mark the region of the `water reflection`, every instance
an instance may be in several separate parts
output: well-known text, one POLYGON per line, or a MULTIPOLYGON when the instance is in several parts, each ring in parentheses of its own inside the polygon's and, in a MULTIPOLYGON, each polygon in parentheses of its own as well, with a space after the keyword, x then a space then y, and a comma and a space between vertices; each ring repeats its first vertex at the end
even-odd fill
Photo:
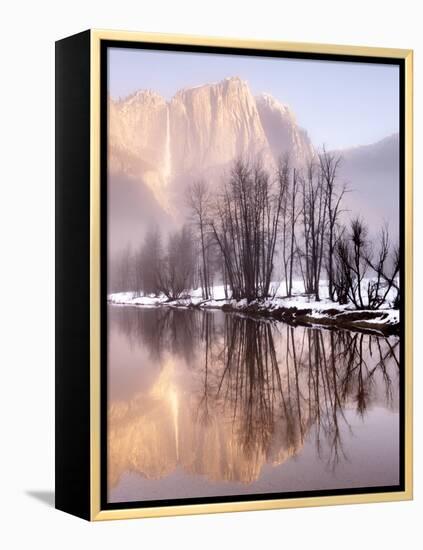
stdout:
MULTIPOLYGON (((343 440, 369 453, 369 441, 360 441, 355 434, 357 418, 365 425, 373 409, 382 408, 397 417, 399 377, 399 338, 384 338, 351 332, 301 328, 217 312, 165 308, 149 309, 110 307, 109 359, 108 456, 109 493, 116 489, 120 499, 126 499, 120 483, 125 474, 135 473, 148 480, 156 480, 154 494, 158 498, 173 498, 168 486, 160 490, 160 482, 178 471, 183 472, 185 483, 198 477, 219 488, 216 494, 222 494, 221 484, 244 484, 252 486, 260 481, 265 467, 282 465, 291 457, 307 456, 307 471, 316 470, 315 481, 318 487, 318 462, 323 463, 336 486, 344 487, 345 480, 337 474, 338 465, 352 461, 343 440), (114 388, 125 379, 132 381, 114 395, 114 388), (125 349, 132 349, 124 361, 120 360, 125 349), (302 451, 306 443, 313 451, 302 451)), ((397 484, 397 457, 387 457, 386 476, 374 480, 374 484, 397 484)), ((128 491, 127 499, 142 500, 145 496, 128 491)), ((397 442, 398 428, 396 422, 390 436, 397 442)), ((356 485, 363 482, 357 465, 353 470, 357 474, 356 485)), ((278 486, 269 486, 269 491, 282 491, 278 486)), ((308 489, 298 480, 298 489, 308 489)))

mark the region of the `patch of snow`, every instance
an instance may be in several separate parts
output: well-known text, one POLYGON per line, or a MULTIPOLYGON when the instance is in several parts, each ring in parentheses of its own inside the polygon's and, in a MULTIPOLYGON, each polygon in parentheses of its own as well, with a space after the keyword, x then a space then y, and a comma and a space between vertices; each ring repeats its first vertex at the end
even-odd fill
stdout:
POLYGON ((399 323, 399 310, 380 310, 380 316, 376 318, 372 319, 366 320, 366 323, 373 324, 388 324, 390 325, 399 323))
POLYGON ((150 307, 159 305, 165 302, 166 298, 163 296, 156 297, 154 296, 139 296, 135 293, 131 292, 121 292, 119 293, 115 293, 108 295, 108 302, 112 304, 121 305, 132 305, 150 307))
MULTIPOLYGON (((313 295, 305 295, 302 281, 293 281, 294 296, 288 298, 283 294, 284 284, 272 282, 273 297, 269 297, 263 300, 258 300, 248 303, 247 299, 242 299, 238 301, 225 297, 225 289, 223 285, 217 285, 212 288, 212 297, 206 301, 202 296, 201 288, 192 289, 185 297, 169 302, 165 295, 153 296, 140 296, 132 292, 113 293, 108 296, 108 303, 116 305, 127 305, 143 307, 153 307, 164 305, 171 307, 181 307, 185 308, 196 306, 204 309, 209 308, 219 309, 227 305, 239 311, 248 313, 249 308, 255 308, 259 311, 272 311, 280 309, 297 309, 298 313, 306 312, 309 317, 317 320, 330 317, 338 314, 357 311, 352 303, 343 305, 331 301, 328 297, 327 281, 321 281, 320 290, 321 300, 316 301, 313 295)), ((366 323, 378 325, 383 324, 394 325, 399 323, 399 311, 389 308, 395 293, 388 297, 383 307, 376 313, 380 314, 376 318, 364 320, 366 323)), ((363 281, 363 289, 367 288, 368 281, 363 281)), ((375 310, 368 310, 369 314, 375 315, 375 310)), ((363 314, 367 310, 360 310, 363 314)))

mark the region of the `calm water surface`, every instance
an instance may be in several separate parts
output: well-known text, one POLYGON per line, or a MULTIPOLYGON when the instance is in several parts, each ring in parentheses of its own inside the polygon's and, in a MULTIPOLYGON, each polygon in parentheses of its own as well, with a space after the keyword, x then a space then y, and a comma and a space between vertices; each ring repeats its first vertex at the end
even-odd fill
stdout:
POLYGON ((211 496, 385 486, 399 484, 399 338, 385 338, 344 331, 313 329, 255 320, 219 311, 200 311, 163 308, 138 308, 109 306, 108 394, 108 501, 114 502, 211 496))

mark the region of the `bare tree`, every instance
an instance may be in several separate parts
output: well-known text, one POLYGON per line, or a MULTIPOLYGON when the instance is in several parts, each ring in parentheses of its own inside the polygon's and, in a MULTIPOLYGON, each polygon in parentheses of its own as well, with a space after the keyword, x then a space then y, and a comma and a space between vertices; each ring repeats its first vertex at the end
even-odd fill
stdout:
POLYGON ((319 155, 320 174, 325 195, 325 202, 327 210, 327 260, 328 288, 329 298, 335 301, 334 268, 334 255, 336 243, 336 230, 341 210, 341 202, 346 190, 346 185, 338 188, 337 179, 339 167, 341 160, 340 156, 330 153, 323 146, 323 150, 319 155))
POLYGON ((295 233, 296 229, 297 221, 301 213, 297 199, 298 189, 299 185, 298 170, 295 168, 287 174, 286 171, 290 169, 287 163, 287 159, 283 163, 280 161, 278 176, 287 179, 287 186, 282 205, 281 216, 282 219, 281 224, 282 256, 285 280, 285 287, 287 296, 291 296, 293 287, 293 275, 296 252, 296 237, 295 233))
POLYGON ((349 300, 349 270, 345 268, 349 262, 349 253, 348 244, 345 235, 346 229, 344 226, 338 233, 336 240, 336 244, 334 252, 333 273, 333 280, 334 290, 336 294, 337 300, 341 305, 347 304, 349 300))
POLYGON ((278 176, 273 182, 259 161, 251 164, 240 159, 235 162, 229 178, 223 182, 220 194, 214 202, 210 225, 216 242, 224 259, 225 273, 234 299, 245 298, 249 301, 268 295, 274 264, 274 258, 283 199, 287 189, 288 165, 278 172, 278 176))
POLYGON ((133 264, 134 276, 134 283, 135 285, 134 290, 137 296, 141 296, 144 292, 143 275, 143 267, 142 248, 139 248, 133 255, 132 260, 133 264))
POLYGON ((145 294, 152 294, 156 295, 160 292, 159 277, 162 258, 162 246, 160 233, 157 227, 150 230, 146 235, 139 257, 139 269, 141 270, 142 288, 145 294))
POLYGON ((359 309, 378 309, 385 304, 391 289, 398 291, 393 301, 394 308, 399 306, 399 284, 398 277, 400 266, 400 257, 396 246, 391 254, 389 233, 386 227, 381 229, 378 251, 374 252, 368 238, 368 229, 360 219, 355 219, 351 222, 350 233, 339 240, 336 249, 336 275, 334 279, 334 285, 338 296, 342 297, 344 304, 348 299, 359 309))
POLYGON ((133 251, 130 245, 127 245, 125 249, 121 253, 120 257, 117 263, 118 268, 116 276, 117 280, 116 286, 120 291, 131 292, 136 292, 135 257, 133 251))
POLYGON ((289 196, 290 198, 290 242, 289 265, 289 269, 287 289, 287 295, 291 297, 293 288, 293 270, 295 258, 295 234, 297 222, 301 212, 297 205, 298 183, 298 176, 297 171, 294 167, 289 196))
POLYGON ((368 288, 369 302, 373 304, 376 309, 384 304, 391 290, 395 288, 396 294, 392 305, 398 309, 400 301, 400 291, 398 278, 400 267, 400 261, 399 246, 395 247, 391 254, 391 249, 389 231, 387 227, 383 227, 380 233, 380 239, 379 250, 375 258, 371 253, 367 254, 365 260, 375 273, 375 280, 369 282, 368 288))
POLYGON ((210 207, 210 195, 206 184, 204 180, 197 180, 188 188, 187 195, 187 201, 193 216, 195 225, 199 233, 201 252, 201 261, 200 276, 203 292, 203 298, 207 299, 211 297, 211 284, 209 272, 209 237, 207 233, 210 207))
POLYGON ((337 249, 338 262, 342 273, 337 284, 339 289, 340 284, 339 280, 343 282, 343 288, 340 289, 341 294, 347 294, 349 300, 359 309, 363 309, 367 306, 363 292, 363 281, 367 272, 368 264, 365 258, 369 255, 369 248, 367 240, 367 228, 358 217, 351 221, 350 229, 350 233, 338 242, 337 249))
POLYGON ((166 295, 169 300, 175 300, 187 293, 192 288, 194 272, 194 252, 192 238, 189 228, 185 225, 180 231, 170 236, 168 241, 167 252, 160 265, 158 276, 160 290, 166 295))
POLYGON ((323 257, 327 210, 327 195, 324 190, 323 181, 319 167, 313 159, 307 164, 305 177, 301 177, 303 202, 302 209, 303 241, 303 249, 301 255, 305 265, 300 267, 303 275, 305 291, 310 294, 315 294, 316 300, 320 301, 319 288, 323 257))

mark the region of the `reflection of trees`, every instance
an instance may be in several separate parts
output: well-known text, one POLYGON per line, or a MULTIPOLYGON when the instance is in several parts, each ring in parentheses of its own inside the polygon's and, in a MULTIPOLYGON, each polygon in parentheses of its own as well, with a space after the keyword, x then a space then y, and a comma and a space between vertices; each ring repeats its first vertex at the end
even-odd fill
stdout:
POLYGON ((275 418, 274 409, 276 396, 277 380, 279 373, 271 328, 268 323, 257 323, 249 319, 244 319, 234 316, 227 316, 225 324, 225 335, 224 348, 222 356, 223 368, 217 389, 217 397, 222 397, 221 405, 224 409, 229 408, 234 419, 240 419, 238 427, 241 445, 247 455, 253 455, 258 447, 266 451, 270 445, 274 429, 275 418))
POLYGON ((297 450, 303 445, 305 437, 310 429, 315 429, 317 450, 321 453, 323 444, 329 449, 328 461, 333 468, 344 456, 341 437, 344 428, 350 429, 345 414, 345 408, 354 409, 362 417, 377 398, 377 387, 384 389, 384 405, 391 407, 393 403, 393 377, 398 371, 398 354, 399 341, 357 333, 295 328, 231 315, 225 316, 223 340, 216 339, 210 317, 205 317, 205 327, 201 334, 204 351, 202 392, 198 408, 199 418, 208 419, 213 412, 223 419, 230 417, 238 442, 246 456, 253 457, 262 454, 269 459, 274 453, 275 441, 283 442, 284 449, 297 450))
POLYGON ((153 359, 160 360, 163 352, 170 352, 184 359, 188 364, 192 361, 195 354, 204 314, 200 311, 189 311, 173 308, 153 308, 149 309, 139 308, 118 308, 111 309, 111 314, 118 327, 126 336, 131 346, 145 346, 153 359))
POLYGON ((178 432, 195 433, 219 433, 221 448, 235 460, 255 465, 245 478, 260 470, 257 466, 266 462, 279 463, 300 451, 309 433, 316 443, 317 451, 333 469, 345 456, 341 434, 349 430, 347 410, 353 410, 363 418, 371 407, 379 404, 391 408, 395 406, 398 391, 399 355, 399 338, 387 338, 351 332, 304 328, 217 312, 166 308, 114 308, 113 314, 118 326, 131 342, 148 348, 151 358, 163 363, 164 354, 179 358, 186 365, 188 374, 183 386, 184 396, 180 407, 185 407, 190 426, 181 424, 178 432))
POLYGON ((203 363, 204 373, 203 377, 204 379, 203 388, 198 407, 198 419, 203 426, 208 426, 211 420, 210 414, 209 393, 209 372, 211 357, 212 337, 215 336, 215 327, 213 314, 206 313, 202 315, 201 332, 201 340, 204 341, 204 365, 203 363))
POLYGON ((397 356, 399 352, 399 342, 398 338, 392 344, 390 339, 356 333, 340 332, 338 338, 339 370, 341 374, 340 383, 341 394, 344 401, 351 397, 355 402, 357 410, 363 417, 368 406, 371 402, 371 396, 377 383, 375 375, 380 374, 384 384, 386 406, 391 406, 393 401, 392 374, 389 365, 399 367, 399 361, 397 356))

